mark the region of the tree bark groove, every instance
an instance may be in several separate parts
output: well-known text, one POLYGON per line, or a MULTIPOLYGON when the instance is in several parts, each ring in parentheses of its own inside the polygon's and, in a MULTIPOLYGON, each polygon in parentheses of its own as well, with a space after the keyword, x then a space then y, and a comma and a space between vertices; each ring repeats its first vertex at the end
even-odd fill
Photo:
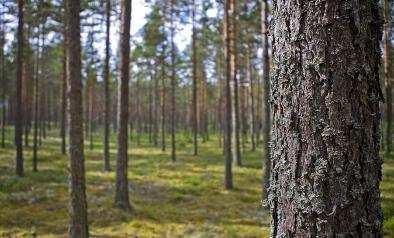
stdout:
POLYGON ((271 156, 272 166, 269 201, 272 211, 272 237, 381 237, 382 219, 379 185, 381 178, 381 167, 382 161, 379 156, 380 139, 379 124, 380 120, 379 103, 382 99, 379 80, 381 25, 378 9, 378 1, 365 1, 342 0, 318 1, 282 0, 273 2, 274 75, 271 80, 273 121, 271 156))

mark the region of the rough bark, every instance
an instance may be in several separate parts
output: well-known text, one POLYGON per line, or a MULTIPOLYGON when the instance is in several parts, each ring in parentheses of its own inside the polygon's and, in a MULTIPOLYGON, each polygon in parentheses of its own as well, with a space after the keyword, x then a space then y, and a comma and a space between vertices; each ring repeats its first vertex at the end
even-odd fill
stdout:
POLYGON ((117 133, 118 149, 117 159, 116 178, 116 184, 115 205, 122 209, 130 210, 131 206, 129 201, 128 178, 128 132, 127 128, 128 124, 129 94, 129 79, 130 47, 130 32, 131 10, 131 0, 121 0, 121 18, 120 41, 119 48, 121 52, 119 80, 118 81, 118 129, 117 133))
POLYGON ((268 195, 269 179, 271 171, 270 152, 269 141, 270 143, 271 123, 270 101, 270 85, 269 81, 270 69, 269 57, 268 28, 268 0, 262 0, 261 13, 262 48, 262 69, 263 67, 262 78, 263 89, 262 96, 262 114, 263 122, 262 126, 263 136, 263 178, 262 193, 263 199, 267 199, 268 195))
POLYGON ((70 175, 69 190, 70 196, 69 214, 70 218, 69 231, 69 237, 88 237, 87 204, 86 199, 84 153, 83 117, 82 89, 81 74, 81 53, 80 30, 80 0, 66 0, 66 13, 67 49, 67 77, 68 83, 69 123, 69 137, 70 175))
POLYGON ((23 35, 24 35, 23 31, 24 23, 24 0, 17 0, 18 8, 18 17, 17 40, 17 49, 16 62, 17 66, 16 73, 16 99, 15 116, 14 121, 15 119, 15 134, 16 156, 16 173, 19 177, 24 175, 23 162, 23 149, 22 140, 23 126, 22 91, 22 79, 23 61, 22 56, 23 58, 23 49, 24 45, 23 43, 24 39, 23 35))
POLYGON ((104 99, 105 103, 104 114, 104 153, 103 151, 104 157, 104 171, 110 171, 110 164, 109 143, 110 131, 109 127, 110 121, 110 104, 111 106, 109 87, 109 71, 110 49, 110 29, 111 7, 111 0, 106 0, 106 40, 104 70, 104 99))
POLYGON ((385 114, 386 118, 386 153, 391 153, 392 137, 391 131, 392 119, 392 89, 391 82, 389 74, 389 67, 390 55, 389 57, 390 51, 389 44, 390 38, 389 40, 390 24, 390 9, 389 5, 388 0, 384 0, 384 21, 383 44, 384 56, 383 60, 384 62, 383 67, 384 79, 386 98, 386 110, 385 114))
POLYGON ((272 237, 382 237, 382 216, 379 187, 382 161, 379 156, 380 137, 379 128, 380 117, 379 104, 382 98, 379 82, 381 23, 379 15, 378 1, 333 0, 327 1, 308 1, 290 0, 273 2, 273 31, 274 73, 271 81, 273 122, 271 155, 272 167, 269 200, 272 211, 272 237))
POLYGON ((232 124, 232 116, 231 83, 234 78, 234 71, 232 70, 235 64, 235 58, 232 52, 234 48, 234 31, 232 23, 234 21, 232 20, 234 12, 234 0, 226 0, 225 5, 225 28, 226 50, 225 54, 226 62, 226 70, 225 93, 225 111, 223 119, 223 125, 224 133, 223 140, 225 167, 225 189, 233 189, 232 168, 232 154, 231 150, 232 124))

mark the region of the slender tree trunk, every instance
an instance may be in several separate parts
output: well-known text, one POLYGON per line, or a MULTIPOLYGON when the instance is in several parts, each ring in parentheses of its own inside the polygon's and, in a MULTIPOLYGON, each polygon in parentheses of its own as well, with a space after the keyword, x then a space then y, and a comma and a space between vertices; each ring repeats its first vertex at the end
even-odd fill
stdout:
POLYGON ((153 75, 154 76, 153 81, 154 79, 154 87, 153 94, 154 92, 153 107, 153 142, 154 146, 158 146, 158 142, 159 124, 158 126, 159 120, 159 114, 158 116, 160 103, 159 88, 159 76, 158 63, 158 59, 155 59, 154 70, 155 71, 153 75))
POLYGON ((119 48, 121 52, 119 80, 118 81, 118 148, 116 178, 116 186, 115 205, 120 208, 128 210, 131 210, 131 206, 129 201, 128 180, 128 173, 127 175, 128 167, 128 132, 127 128, 128 124, 129 94, 129 79, 130 45, 130 32, 131 10, 131 0, 121 0, 121 18, 120 41, 120 46, 119 48))
POLYGON ((7 79, 6 81, 5 74, 5 56, 4 52, 5 40, 5 33, 4 24, 2 24, 1 27, 0 45, 1 73, 0 71, 2 86, 2 104, 3 102, 2 109, 2 115, 1 136, 1 147, 5 149, 5 135, 6 115, 7 108, 6 105, 6 94, 8 86, 7 79))
POLYGON ((392 89, 391 82, 389 74, 390 56, 389 57, 390 52, 389 43, 390 37, 389 39, 390 25, 390 8, 388 0, 384 0, 384 20, 385 24, 384 25, 383 40, 384 60, 383 58, 384 63, 383 67, 384 75, 384 79, 386 95, 386 153, 390 154, 391 150, 392 138, 391 130, 392 118, 392 89))
POLYGON ((152 73, 150 67, 150 63, 147 64, 149 64, 148 68, 150 76, 150 81, 148 87, 148 94, 149 92, 148 101, 148 135, 149 143, 151 144, 153 141, 152 131, 153 127, 153 115, 152 117, 153 111, 153 100, 152 84, 152 79, 153 81, 152 73))
POLYGON ((175 96, 176 80, 176 72, 175 57, 176 57, 174 37, 175 30, 174 19, 174 0, 170 0, 171 2, 170 13, 171 43, 171 129, 170 127, 171 133, 171 144, 172 148, 171 155, 172 161, 176 161, 176 148, 175 127, 175 116, 176 110, 175 106, 176 100, 175 102, 176 94, 175 96))
POLYGON ((24 21, 24 0, 17 0, 18 8, 18 18, 17 41, 17 51, 16 62, 17 66, 16 73, 16 98, 15 119, 14 117, 15 123, 15 134, 16 156, 16 173, 19 177, 24 175, 23 162, 23 152, 22 137, 23 129, 22 94, 22 80, 23 58, 22 60, 23 54, 23 49, 24 45, 23 43, 24 39, 23 35, 24 21))
POLYGON ((87 206, 85 190, 85 181, 84 146, 83 123, 83 109, 81 73, 81 53, 80 30, 80 0, 66 0, 66 10, 67 52, 67 73, 68 87, 69 117, 69 134, 70 176, 70 199, 69 214, 70 218, 69 231, 69 237, 89 237, 87 215, 87 206))
POLYGON ((38 34, 36 41, 37 40, 36 64, 34 78, 34 116, 33 147, 33 171, 37 171, 37 163, 38 157, 37 159, 38 145, 38 134, 39 114, 38 108, 39 102, 38 103, 39 98, 39 93, 38 95, 39 87, 39 79, 38 81, 39 75, 39 69, 40 63, 39 65, 40 55, 40 38, 38 34))
POLYGON ((263 71, 262 75, 263 91, 262 98, 263 126, 263 182, 262 189, 263 199, 266 199, 268 195, 269 180, 271 168, 270 155, 270 147, 269 147, 271 128, 271 117, 269 101, 270 94, 269 73, 270 68, 269 64, 268 43, 268 4, 267 0, 262 0, 261 15, 262 23, 261 21, 262 37, 262 44, 263 48, 262 59, 262 65, 263 71))
POLYGON ((137 77, 136 84, 136 89, 135 93, 136 101, 136 120, 137 126, 136 131, 137 131, 136 135, 136 139, 137 145, 138 147, 140 144, 140 140, 142 128, 141 119, 141 111, 140 94, 140 79, 141 78, 137 77))
POLYGON ((105 51, 104 74, 104 97, 105 102, 104 115, 104 171, 111 171, 110 164, 109 141, 110 134, 110 130, 109 126, 110 122, 110 106, 111 104, 109 88, 109 71, 110 49, 110 29, 111 7, 111 0, 106 0, 106 44, 105 51))
POLYGON ((198 130, 198 125, 197 104, 197 90, 198 92, 197 85, 197 49, 196 45, 197 35, 196 22, 195 18, 196 12, 196 5, 195 0, 192 0, 192 52, 192 62, 193 66, 192 71, 193 76, 192 89, 192 102, 193 112, 192 116, 193 124, 193 139, 194 151, 194 155, 198 155, 198 142, 197 138, 198 130))
POLYGON ((231 83, 234 78, 234 71, 232 70, 235 65, 235 57, 233 53, 234 47, 234 30, 233 26, 234 8, 234 0, 226 0, 225 5, 225 28, 226 33, 225 37, 226 41, 226 71, 225 94, 225 112, 223 120, 224 132, 224 146, 225 172, 225 189, 233 189, 232 170, 232 154, 231 150, 232 124, 232 116, 231 87, 231 83))
POLYGON ((93 140, 93 135, 94 127, 93 129, 94 121, 94 109, 93 111, 94 105, 94 91, 95 77, 97 76, 93 75, 90 83, 88 91, 89 103, 88 113, 89 115, 89 149, 92 150, 94 149, 93 140))
POLYGON ((61 123, 60 127, 61 147, 61 152, 64 156, 66 153, 66 122, 67 100, 66 96, 67 86, 67 68, 66 70, 67 55, 66 51, 67 45, 66 34, 64 34, 64 41, 62 47, 63 48, 62 63, 61 88, 61 123))
POLYGON ((29 137, 31 122, 30 113, 30 104, 31 100, 29 100, 30 88, 30 80, 31 82, 30 75, 29 66, 31 58, 30 59, 29 53, 29 49, 30 27, 29 25, 26 29, 26 33, 24 36, 24 46, 25 50, 23 55, 24 59, 24 62, 22 66, 22 99, 23 121, 24 144, 25 147, 29 147, 29 137))
POLYGON ((254 151, 256 150, 256 140, 255 142, 256 128, 255 109, 255 98, 254 93, 255 89, 254 84, 253 77, 251 73, 252 72, 251 68, 250 57, 250 47, 248 44, 247 49, 246 63, 247 77, 247 81, 249 82, 250 86, 250 124, 251 144, 251 150, 254 151))
POLYGON ((162 97, 161 110, 161 141, 162 151, 165 151, 166 149, 166 122, 165 113, 166 103, 165 105, 166 99, 166 87, 165 80, 166 76, 165 67, 165 47, 164 45, 162 49, 161 62, 161 71, 162 69, 161 76, 162 88, 162 92, 161 99, 162 97))
POLYGON ((236 36, 238 35, 236 31, 236 20, 235 5, 232 14, 232 26, 231 26, 233 33, 231 36, 233 42, 234 40, 234 45, 230 52, 234 56, 229 56, 234 58, 234 62, 231 69, 233 71, 232 76, 233 76, 232 83, 232 97, 233 101, 232 110, 232 118, 233 128, 232 132, 233 138, 232 142, 233 146, 233 162, 235 162, 237 166, 242 166, 241 154, 240 143, 240 129, 239 106, 239 90, 237 73, 238 69, 238 61, 236 55, 237 55, 236 36))
POLYGON ((271 81, 273 121, 271 158, 272 167, 269 202, 272 210, 272 237, 382 237, 382 216, 379 187, 382 161, 379 156, 379 124, 380 120, 379 103, 383 98, 379 83, 380 48, 379 44, 381 32, 378 1, 331 0, 320 4, 295 0, 273 2, 273 27, 274 77, 271 81))

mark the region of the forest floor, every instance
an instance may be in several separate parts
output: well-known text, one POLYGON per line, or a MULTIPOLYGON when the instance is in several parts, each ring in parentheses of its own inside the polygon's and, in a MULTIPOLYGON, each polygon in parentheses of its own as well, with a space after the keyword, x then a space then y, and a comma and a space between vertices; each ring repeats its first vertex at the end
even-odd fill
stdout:
MULTIPOLYGON (((213 138, 208 142, 200 144, 200 156, 192 156, 191 143, 182 135, 178 135, 178 159, 176 163, 171 162, 169 149, 165 152, 150 145, 144 137, 137 149, 135 142, 131 144, 129 163, 130 197, 134 211, 130 214, 113 207, 115 175, 114 171, 107 173, 103 172, 101 136, 97 135, 94 142, 94 147, 91 151, 87 143, 85 147, 86 159, 87 194, 91 237, 267 237, 269 233, 269 215, 261 206, 260 198, 261 186, 261 152, 251 152, 248 146, 243 157, 244 167, 234 167, 234 191, 225 191, 223 184, 223 160, 217 138, 213 138)), ((64 237, 67 233, 68 217, 67 213, 68 197, 68 158, 59 153, 60 143, 57 131, 49 132, 39 151, 39 172, 31 172, 31 163, 32 151, 30 147, 26 148, 25 157, 25 177, 19 178, 14 175, 14 150, 12 144, 12 135, 9 130, 6 149, 0 149, 0 237, 64 237)), ((394 157, 385 159, 383 181, 381 185, 383 206, 385 220, 384 227, 385 237, 394 237, 394 157)), ((113 134, 111 142, 111 166, 115 169, 115 137, 113 134)))

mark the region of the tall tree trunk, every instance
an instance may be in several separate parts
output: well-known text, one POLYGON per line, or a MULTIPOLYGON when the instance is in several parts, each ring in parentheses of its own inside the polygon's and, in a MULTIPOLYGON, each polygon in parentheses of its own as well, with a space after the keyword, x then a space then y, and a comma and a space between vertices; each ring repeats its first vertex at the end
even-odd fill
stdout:
POLYGON ((234 56, 229 56, 234 58, 234 63, 231 69, 233 71, 232 76, 233 76, 232 83, 232 97, 233 101, 232 110, 232 118, 233 128, 232 132, 233 138, 232 142, 233 146, 233 162, 235 162, 237 166, 242 166, 241 154, 240 143, 240 129, 239 106, 239 92, 238 79, 237 75, 238 67, 237 50, 236 37, 238 36, 237 31, 236 14, 235 9, 235 5, 232 12, 231 27, 233 31, 232 37, 232 41, 234 41, 234 45, 230 52, 234 56))
POLYGON ((17 66, 16 73, 16 98, 15 119, 14 117, 15 123, 15 134, 16 156, 16 173, 19 177, 24 175, 23 162, 23 149, 22 140, 23 126, 22 89, 22 80, 23 58, 22 60, 23 54, 23 49, 24 45, 23 43, 24 39, 23 35, 24 21, 24 0, 17 0, 18 8, 18 17, 17 40, 17 55, 16 62, 17 66))
POLYGON ((197 36, 196 21, 195 17, 196 13, 196 5, 195 0, 193 0, 192 3, 192 66, 193 64, 192 72, 193 76, 192 89, 192 102, 193 112, 192 116, 193 130, 193 139, 194 151, 194 155, 198 155, 198 142, 197 138, 198 130, 198 125, 197 104, 197 71, 197 49, 196 44, 197 36))
POLYGON ((232 154, 231 150, 232 124, 232 111, 231 88, 231 83, 234 78, 234 73, 233 69, 235 65, 235 56, 233 52, 235 44, 234 43, 234 30, 233 26, 234 8, 234 0, 226 0, 225 5, 225 27, 226 35, 225 33, 226 45, 226 52, 225 56, 226 60, 226 71, 225 94, 225 111, 223 119, 224 135, 224 145, 225 173, 225 189, 233 189, 232 170, 232 154))
POLYGON ((388 0, 384 0, 384 30, 383 34, 384 64, 383 70, 384 72, 384 78, 386 97, 386 153, 390 154, 391 150, 392 138, 391 130, 392 118, 392 91, 391 82, 389 74, 389 70, 390 58, 389 56, 390 52, 389 44, 390 38, 389 39, 390 25, 390 8, 388 0))
POLYGON ((121 53, 120 66, 120 70, 118 84, 118 139, 117 137, 118 143, 117 165, 116 174, 116 186, 115 205, 120 208, 130 210, 131 206, 129 201, 128 180, 128 132, 127 128, 128 124, 129 94, 129 79, 130 47, 130 32, 131 10, 131 0, 121 0, 121 16, 120 43, 119 48, 121 53))
POLYGON ((247 48, 246 68, 247 82, 249 82, 250 90, 250 125, 251 145, 251 150, 254 151, 256 150, 256 139, 255 141, 256 135, 256 128, 255 107, 255 95, 254 91, 255 91, 253 76, 251 73, 252 72, 251 67, 252 67, 250 61, 250 45, 248 45, 247 48))
POLYGON ((150 68, 150 63, 148 63, 148 68, 150 80, 148 87, 148 94, 149 92, 148 101, 148 135, 149 143, 151 143, 153 142, 153 138, 152 134, 153 130, 153 97, 152 86, 153 80, 152 71, 150 68))
POLYGON ((159 77, 158 60, 156 57, 154 65, 154 72, 153 76, 154 84, 153 94, 154 92, 153 105, 153 142, 154 146, 158 146, 158 142, 159 124, 158 126, 159 120, 159 114, 158 116, 160 103, 159 88, 159 77))
POLYGON ((30 112, 31 104, 30 106, 31 100, 31 98, 29 98, 31 94, 30 90, 31 90, 30 68, 30 61, 31 59, 29 53, 30 48, 29 41, 31 29, 29 25, 26 29, 26 33, 24 36, 24 46, 25 50, 23 55, 24 59, 23 67, 22 72, 22 97, 23 123, 24 141, 24 145, 25 147, 29 147, 29 138, 31 123, 30 112))
POLYGON ((161 63, 161 80, 162 84, 161 105, 161 141, 162 151, 165 151, 166 149, 166 122, 165 113, 166 103, 165 105, 166 99, 166 87, 165 80, 166 76, 165 67, 165 46, 162 47, 161 63))
POLYGON ((37 41, 36 57, 36 61, 34 79, 34 119, 33 140, 33 171, 37 171, 37 163, 38 157, 37 159, 38 145, 38 134, 39 114, 38 108, 39 102, 39 92, 38 94, 39 88, 39 79, 38 81, 39 75, 39 69, 40 63, 39 65, 40 55, 40 35, 38 34, 36 39, 37 41))
POLYGON ((96 77, 94 72, 94 75, 90 76, 92 77, 91 80, 88 90, 89 104, 88 112, 89 116, 89 149, 92 150, 94 149, 93 139, 93 135, 94 127, 93 129, 94 123, 94 93, 95 77, 96 77))
POLYGON ((263 199, 266 199, 268 195, 269 180, 271 168, 270 153, 270 147, 269 147, 271 128, 271 117, 269 101, 270 94, 269 71, 270 71, 268 47, 269 47, 268 42, 268 4, 267 0, 262 0, 261 13, 262 47, 263 47, 262 58, 262 69, 263 67, 262 77, 263 89, 262 100, 263 136, 263 180, 262 191, 263 199))
POLYGON ((111 106, 109 87, 109 71, 110 49, 110 29, 111 7, 111 0, 106 0, 106 36, 105 51, 104 74, 104 99, 105 103, 104 114, 104 154, 104 171, 110 171, 110 162, 109 143, 110 131, 109 127, 110 123, 110 104, 111 106))
POLYGON ((141 116, 141 112, 140 93, 140 78, 138 77, 137 76, 136 83, 135 91, 136 103, 136 141, 138 147, 140 144, 140 140, 142 129, 141 116))
POLYGON ((273 2, 274 77, 271 81, 273 121, 271 158, 272 167, 269 202, 272 210, 272 237, 382 237, 382 216, 379 187, 382 161, 379 156, 380 139, 379 132, 380 115, 379 110, 379 101, 383 100, 379 82, 380 49, 379 44, 381 32, 378 1, 335 0, 322 2, 290 0, 273 2))
POLYGON ((171 1, 170 14, 170 24, 171 38, 171 129, 170 127, 171 133, 171 147, 172 145, 171 155, 172 161, 176 161, 176 147, 175 128, 175 114, 176 110, 175 105, 176 101, 175 103, 176 94, 175 96, 176 80, 176 72, 175 57, 176 57, 174 37, 175 30, 174 19, 174 0, 169 0, 171 1))
POLYGON ((63 37, 62 54, 62 62, 61 87, 61 123, 60 127, 61 147, 61 152, 64 156, 66 153, 66 124, 67 118, 66 120, 67 102, 66 92, 67 90, 67 70, 66 66, 67 60, 67 52, 66 54, 67 45, 66 32, 63 37))
POLYGON ((67 52, 67 73, 68 87, 69 117, 69 134, 70 176, 70 197, 69 214, 70 218, 69 231, 69 237, 89 237, 87 215, 87 206, 85 190, 85 175, 84 146, 83 123, 83 106, 81 74, 81 53, 80 30, 80 0, 66 0, 66 10, 67 52))

